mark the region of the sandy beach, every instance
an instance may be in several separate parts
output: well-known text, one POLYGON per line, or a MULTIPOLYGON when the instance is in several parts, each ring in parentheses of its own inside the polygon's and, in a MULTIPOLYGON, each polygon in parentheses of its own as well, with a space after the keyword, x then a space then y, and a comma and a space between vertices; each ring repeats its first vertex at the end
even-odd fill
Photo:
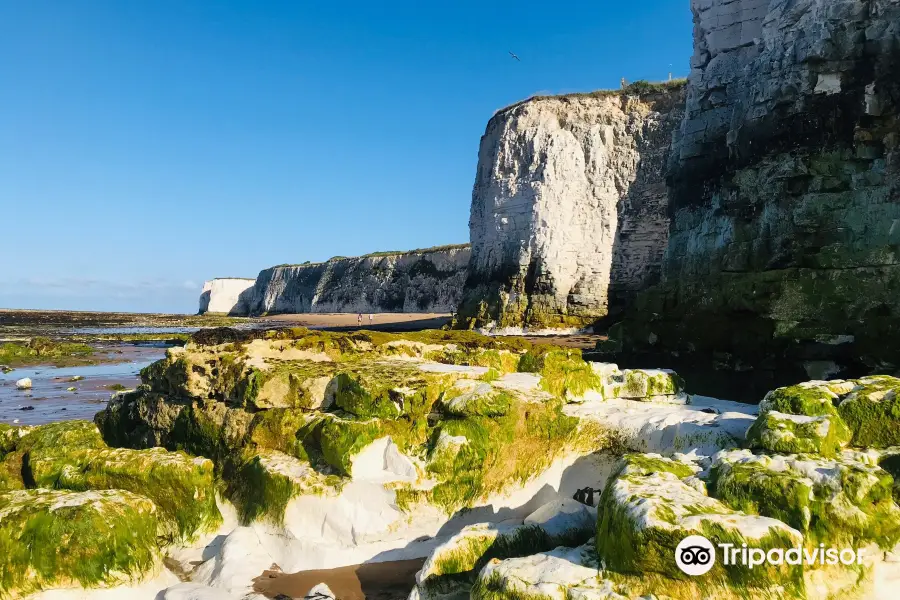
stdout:
MULTIPOLYGON (((370 322, 368 313, 362 315, 362 328, 381 331, 412 331, 426 329, 438 329, 449 323, 451 318, 450 313, 374 313, 370 322)), ((261 317, 259 321, 269 327, 300 326, 315 328, 356 330, 360 328, 356 313, 308 313, 304 314, 284 314, 261 317)))
POLYGON ((401 600, 407 597, 410 591, 415 585, 415 574, 421 567, 425 559, 408 560, 354 565, 332 569, 313 570, 287 574, 276 571, 267 571, 254 581, 254 590, 270 598, 282 597, 303 598, 312 587, 325 582, 339 600, 401 600))

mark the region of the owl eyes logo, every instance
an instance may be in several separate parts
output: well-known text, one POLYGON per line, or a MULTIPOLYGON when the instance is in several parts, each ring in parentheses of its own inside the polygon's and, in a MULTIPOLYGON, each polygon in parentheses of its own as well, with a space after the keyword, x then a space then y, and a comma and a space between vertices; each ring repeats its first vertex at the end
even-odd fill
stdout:
POLYGON ((709 550, 700 546, 690 546, 682 549, 680 557, 682 562, 686 565, 705 565, 710 561, 711 557, 709 550))
POLYGON ((675 557, 676 563, 680 570, 688 575, 695 576, 702 575, 708 572, 715 564, 715 553, 713 545, 708 539, 702 536, 693 535, 685 538, 679 543, 675 550, 675 557))

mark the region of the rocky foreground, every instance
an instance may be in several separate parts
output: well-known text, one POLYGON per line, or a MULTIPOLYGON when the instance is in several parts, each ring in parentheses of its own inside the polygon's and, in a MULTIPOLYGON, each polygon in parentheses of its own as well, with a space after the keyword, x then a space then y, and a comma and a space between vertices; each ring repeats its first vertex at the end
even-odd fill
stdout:
POLYGON ((272 567, 287 572, 426 557, 410 598, 635 598, 650 595, 678 598, 876 597, 891 578, 900 578, 900 488, 892 476, 900 476, 900 380, 880 375, 853 381, 810 382, 772 391, 758 407, 686 395, 681 378, 668 371, 622 370, 614 365, 584 362, 579 352, 515 338, 490 338, 467 332, 429 331, 409 334, 312 332, 306 329, 243 333, 228 329, 201 333, 144 371, 139 390, 118 394, 94 420, 0 429, 0 598, 26 597, 235 598, 255 596, 253 580, 272 567), (674 547, 689 534, 702 534, 714 542, 765 548, 863 548, 865 560, 857 565, 714 566, 705 576, 689 577, 676 568, 674 547))

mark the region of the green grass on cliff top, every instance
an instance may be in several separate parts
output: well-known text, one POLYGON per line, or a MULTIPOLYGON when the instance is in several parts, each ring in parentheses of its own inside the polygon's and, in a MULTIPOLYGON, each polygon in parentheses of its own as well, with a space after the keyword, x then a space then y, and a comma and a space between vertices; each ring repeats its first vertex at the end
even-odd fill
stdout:
POLYGON ((593 97, 600 98, 621 95, 636 95, 640 96, 663 93, 683 88, 687 82, 686 77, 662 82, 649 82, 642 79, 629 84, 624 89, 606 89, 587 92, 577 92, 555 95, 535 95, 500 109, 496 111, 495 116, 531 101, 547 99, 561 99, 583 97, 593 97))
POLYGON ((402 250, 380 251, 370 253, 356 257, 334 256, 327 260, 329 261, 315 263, 308 261, 297 264, 284 264, 276 265, 270 268, 309 266, 315 266, 338 260, 359 259, 406 254, 414 254, 434 252, 445 251, 468 248, 470 244, 449 244, 447 245, 435 246, 427 248, 422 248, 410 250, 402 250))

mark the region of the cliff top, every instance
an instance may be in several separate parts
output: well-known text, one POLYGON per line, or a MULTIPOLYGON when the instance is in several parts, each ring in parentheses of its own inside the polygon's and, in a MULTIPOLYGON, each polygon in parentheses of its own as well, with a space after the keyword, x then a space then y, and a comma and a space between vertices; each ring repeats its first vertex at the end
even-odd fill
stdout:
POLYGON ((378 251, 355 257, 337 256, 331 257, 327 261, 319 262, 315 262, 307 261, 303 263, 295 264, 282 264, 276 265, 271 268, 287 267, 310 266, 325 264, 329 262, 341 260, 361 259, 377 257, 393 256, 407 254, 419 254, 435 252, 466 249, 471 245, 467 243, 465 244, 452 244, 409 250, 378 251))
POLYGON ((208 281, 232 280, 241 281, 255 281, 255 278, 237 277, 216 277, 208 281))
POLYGON ((571 98, 605 98, 617 96, 638 96, 642 97, 659 95, 675 91, 682 91, 686 86, 687 78, 680 78, 662 82, 650 82, 643 80, 636 81, 621 89, 604 89, 587 92, 577 92, 554 95, 534 95, 498 110, 494 114, 494 118, 524 104, 538 100, 546 100, 550 99, 563 100, 571 98))

